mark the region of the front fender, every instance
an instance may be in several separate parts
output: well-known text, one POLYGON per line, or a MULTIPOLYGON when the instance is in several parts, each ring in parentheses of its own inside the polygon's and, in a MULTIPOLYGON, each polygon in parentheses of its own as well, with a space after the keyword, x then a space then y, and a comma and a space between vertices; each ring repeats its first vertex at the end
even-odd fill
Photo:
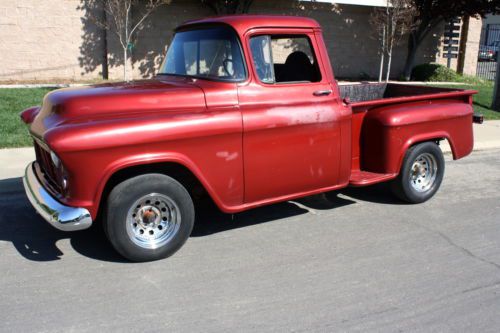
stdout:
POLYGON ((166 152, 164 153, 151 153, 128 156, 117 160, 110 164, 104 171, 96 192, 94 196, 94 202, 96 203, 100 202, 103 193, 106 185, 113 175, 121 171, 132 167, 143 166, 162 163, 171 163, 180 165, 190 171, 198 180, 209 194, 214 201, 220 208, 224 209, 225 204, 211 184, 207 177, 199 167, 188 157, 182 154, 174 152, 166 152))
POLYGON ((69 188, 65 200, 67 205, 87 208, 94 218, 98 209, 105 184, 113 174, 128 167, 154 163, 170 162, 179 164, 190 170, 198 179, 219 206, 226 211, 226 207, 240 206, 243 202, 243 177, 242 128, 241 113, 236 109, 178 114, 164 114, 151 116, 95 120, 91 122, 78 121, 54 127, 44 134, 44 139, 62 160, 67 172, 69 188))
POLYGON ((19 115, 23 122, 28 125, 32 123, 36 116, 40 113, 40 109, 42 109, 38 106, 34 106, 34 107, 29 108, 21 112, 19 115))

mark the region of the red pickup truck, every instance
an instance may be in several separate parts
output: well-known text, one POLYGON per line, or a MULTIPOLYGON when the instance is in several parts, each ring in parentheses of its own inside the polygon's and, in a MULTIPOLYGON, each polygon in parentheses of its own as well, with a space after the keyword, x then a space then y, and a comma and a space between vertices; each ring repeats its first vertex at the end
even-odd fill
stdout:
POLYGON ((259 206, 350 186, 364 186, 390 180, 397 197, 411 203, 423 202, 435 194, 443 180, 444 160, 438 144, 445 139, 450 143, 454 160, 468 155, 473 149, 473 121, 472 96, 476 91, 391 84, 368 84, 338 85, 334 77, 320 27, 316 21, 306 18, 278 16, 226 16, 188 22, 177 28, 157 77, 149 80, 56 90, 46 96, 41 107, 34 107, 21 112, 21 118, 29 125, 36 152, 36 160, 27 167, 24 180, 27 196, 38 212, 55 228, 70 231, 88 228, 96 220, 101 222, 111 243, 120 254, 133 261, 146 261, 167 257, 179 249, 188 238, 195 222, 194 196, 205 191, 221 210, 228 213, 238 212, 259 206))

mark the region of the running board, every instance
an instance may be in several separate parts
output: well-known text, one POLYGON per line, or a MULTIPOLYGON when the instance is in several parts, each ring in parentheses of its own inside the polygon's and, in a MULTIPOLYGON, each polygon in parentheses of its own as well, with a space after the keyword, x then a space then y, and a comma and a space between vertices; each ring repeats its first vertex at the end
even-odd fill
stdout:
POLYGON ((370 185, 386 181, 396 178, 398 174, 390 174, 374 173, 365 171, 357 170, 353 170, 350 177, 349 184, 350 186, 357 187, 367 186, 370 185))

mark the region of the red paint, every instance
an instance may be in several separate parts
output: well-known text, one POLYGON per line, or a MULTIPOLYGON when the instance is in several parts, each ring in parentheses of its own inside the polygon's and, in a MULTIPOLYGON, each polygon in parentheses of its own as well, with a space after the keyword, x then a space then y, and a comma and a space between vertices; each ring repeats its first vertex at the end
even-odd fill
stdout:
POLYGON ((24 123, 28 124, 32 123, 34 119, 38 114, 40 111, 40 107, 36 106, 25 110, 19 114, 24 123))
POLYGON ((473 144, 471 95, 476 92, 403 85, 391 88, 393 96, 383 99, 346 104, 341 100, 319 25, 314 20, 296 17, 256 16, 230 16, 187 22, 182 29, 213 24, 225 24, 233 27, 240 39, 249 75, 244 82, 232 83, 161 75, 153 79, 128 83, 114 83, 74 89, 63 89, 48 93, 41 108, 30 108, 20 115, 30 127, 31 133, 59 156, 65 168, 69 186, 64 196, 54 194, 63 204, 87 208, 96 217, 104 187, 113 174, 128 167, 161 162, 177 163, 191 170, 223 211, 236 212, 262 205, 348 186, 363 186, 397 177, 404 153, 412 145, 421 141, 449 139, 455 159, 470 154, 473 144), (266 85, 257 79, 249 48, 249 37, 256 34, 306 35, 310 39, 322 76, 321 82, 266 85), (313 96, 316 90, 333 90, 329 96, 313 96))

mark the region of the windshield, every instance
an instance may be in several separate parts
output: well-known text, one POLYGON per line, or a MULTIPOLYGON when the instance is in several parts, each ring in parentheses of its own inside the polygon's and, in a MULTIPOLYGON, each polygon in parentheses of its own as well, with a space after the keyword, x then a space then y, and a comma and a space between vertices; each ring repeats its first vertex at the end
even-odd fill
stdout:
POLYGON ((242 58, 241 49, 237 38, 231 29, 224 27, 215 27, 188 31, 183 31, 176 33, 166 55, 165 61, 161 67, 159 74, 165 74, 187 76, 219 80, 234 81, 240 81, 246 78, 245 67, 242 58))

